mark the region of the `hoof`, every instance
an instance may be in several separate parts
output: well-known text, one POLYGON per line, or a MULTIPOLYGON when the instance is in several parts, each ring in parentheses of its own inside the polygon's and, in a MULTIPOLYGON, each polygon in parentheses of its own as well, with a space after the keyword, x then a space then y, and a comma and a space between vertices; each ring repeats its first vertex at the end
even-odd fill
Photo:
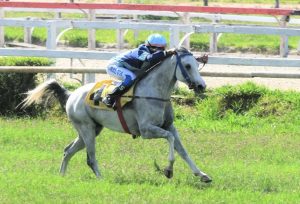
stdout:
POLYGON ((212 182, 212 180, 209 176, 205 175, 201 177, 201 182, 208 183, 212 182))
POLYGON ((173 177, 173 170, 167 169, 168 168, 164 169, 164 175, 169 179, 173 177))

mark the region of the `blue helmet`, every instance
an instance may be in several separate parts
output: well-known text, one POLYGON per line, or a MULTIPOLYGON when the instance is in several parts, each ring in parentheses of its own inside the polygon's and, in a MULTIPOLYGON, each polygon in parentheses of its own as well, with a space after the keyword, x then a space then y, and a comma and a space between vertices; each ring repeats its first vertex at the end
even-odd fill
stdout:
POLYGON ((166 41, 166 40, 162 35, 158 34, 151 34, 147 39, 145 43, 147 46, 156 47, 165 48, 167 44, 166 41))

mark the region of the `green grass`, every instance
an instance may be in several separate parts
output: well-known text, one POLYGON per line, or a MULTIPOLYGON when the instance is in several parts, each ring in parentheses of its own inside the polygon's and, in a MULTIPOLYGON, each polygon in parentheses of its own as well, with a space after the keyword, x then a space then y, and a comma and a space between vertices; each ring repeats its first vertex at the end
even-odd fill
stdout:
MULTIPOLYGON (((6 41, 10 41, 23 42, 24 40, 24 29, 21 27, 5 27, 5 39, 6 41)), ((47 32, 46 28, 34 28, 32 35, 32 43, 34 44, 41 45, 45 45, 47 38, 47 32)))
POLYGON ((155 170, 153 163, 154 159, 162 166, 167 165, 168 146, 166 140, 144 140, 140 138, 133 140, 129 135, 117 133, 105 129, 97 139, 96 154, 100 167, 103 179, 97 180, 86 164, 86 152, 82 151, 76 154, 70 162, 66 177, 59 177, 58 171, 64 147, 74 139, 76 134, 72 127, 64 116, 43 119, 37 118, 0 118, 1 135, 0 140, 0 203, 300 203, 300 197, 300 163, 299 159, 300 151, 300 143, 299 106, 300 96, 299 92, 288 92, 272 91, 249 83, 239 86, 228 86, 206 92, 207 97, 196 102, 194 106, 190 106, 174 104, 176 116, 175 124, 180 132, 183 143, 196 163, 213 178, 213 184, 203 184, 193 175, 185 163, 176 155, 176 160, 174 168, 174 178, 169 180, 155 170), (245 105, 243 111, 239 111, 232 106, 226 106, 226 102, 231 103, 238 101, 245 105), (253 96, 259 96, 257 100, 251 100, 253 96))
MULTIPOLYGON (((53 64, 54 63, 53 60, 43 57, 0 57, 0 66, 49 66, 53 64)), ((6 75, 3 73, 1 73, 1 75, 6 75)))

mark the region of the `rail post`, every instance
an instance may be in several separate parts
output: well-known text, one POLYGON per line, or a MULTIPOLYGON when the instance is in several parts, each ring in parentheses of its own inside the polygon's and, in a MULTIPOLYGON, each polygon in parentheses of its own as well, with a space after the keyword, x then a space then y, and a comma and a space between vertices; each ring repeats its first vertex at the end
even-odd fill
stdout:
MULTIPOLYGON (((280 42, 280 56, 283 57, 287 57, 289 52, 288 47, 288 36, 284 35, 283 35, 279 38, 281 39, 280 42)), ((284 28, 287 26, 287 22, 289 22, 289 16, 282 16, 280 20, 280 25, 283 29, 284 28)))
MULTIPOLYGON (((91 50, 95 50, 96 46, 96 30, 94 29, 89 29, 88 32, 88 49, 91 50)), ((95 82, 95 74, 93 73, 88 73, 84 74, 84 84, 89 83, 91 83, 95 82)), ((96 14, 95 9, 90 9, 89 11, 88 20, 91 21, 95 21, 96 17, 96 14)))
MULTIPOLYGON (((47 24, 47 39, 46 44, 47 50, 55 50, 56 48, 57 27, 55 19, 54 21, 48 21, 47 24)), ((48 79, 52 78, 54 78, 57 76, 53 73, 49 73, 48 75, 47 73, 47 77, 48 79)))
MULTIPOLYGON (((185 25, 189 25, 190 23, 190 16, 188 12, 184 12, 186 13, 183 13, 182 17, 181 17, 183 22, 185 25)), ((190 49, 190 37, 187 37, 184 42, 184 46, 188 49, 190 49)))
POLYGON ((46 45, 47 49, 51 50, 56 49, 56 40, 57 28, 56 21, 48 21, 47 24, 47 38, 46 45))
MULTIPOLYGON (((212 34, 211 32, 210 41, 210 53, 216 53, 217 51, 217 45, 218 37, 218 33, 214 32, 212 34)), ((215 18, 214 17, 212 24, 215 25, 219 22, 219 20, 215 18)))
MULTIPOLYGON (((134 38, 134 39, 138 39, 139 33, 139 31, 135 29, 133 30, 134 38)), ((133 15, 133 21, 134 21, 138 22, 139 18, 138 19, 138 15, 133 15)))
MULTIPOLYGON (((117 35, 116 33, 117 37, 116 35, 117 39, 117 48, 120 50, 123 48, 124 36, 123 37, 124 30, 119 28, 118 30, 117 28, 117 35)), ((121 15, 117 15, 116 18, 117 21, 119 22, 121 19, 122 18, 121 15)), ((122 3, 122 0, 117 0, 118 5, 119 4, 122 3)))
MULTIPOLYGON (((94 50, 96 47, 96 37, 95 39, 96 34, 96 30, 94 29, 89 29, 88 32, 88 49, 90 50, 94 50)), ((88 18, 89 21, 95 21, 96 17, 96 13, 94 9, 90 9, 89 11, 88 18)))
POLYGON ((173 26, 175 27, 170 27, 169 31, 170 33, 170 43, 169 47, 172 48, 178 47, 177 46, 179 43, 180 39, 179 32, 180 34, 179 29, 177 26, 173 26))
MULTIPOLYGON (((24 43, 26 43, 31 44, 32 42, 32 28, 30 27, 26 27, 25 25, 24 30, 24 43)), ((27 17, 26 20, 29 21, 32 19, 29 17, 27 17)))

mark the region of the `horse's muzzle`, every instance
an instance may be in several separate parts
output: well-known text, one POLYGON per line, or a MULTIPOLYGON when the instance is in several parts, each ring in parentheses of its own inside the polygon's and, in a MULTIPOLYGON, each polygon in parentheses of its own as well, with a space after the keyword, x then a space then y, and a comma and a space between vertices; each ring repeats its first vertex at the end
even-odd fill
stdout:
POLYGON ((199 93, 203 93, 206 88, 206 86, 200 85, 195 85, 191 88, 190 87, 189 85, 190 90, 191 89, 195 90, 193 91, 198 94, 199 93))

